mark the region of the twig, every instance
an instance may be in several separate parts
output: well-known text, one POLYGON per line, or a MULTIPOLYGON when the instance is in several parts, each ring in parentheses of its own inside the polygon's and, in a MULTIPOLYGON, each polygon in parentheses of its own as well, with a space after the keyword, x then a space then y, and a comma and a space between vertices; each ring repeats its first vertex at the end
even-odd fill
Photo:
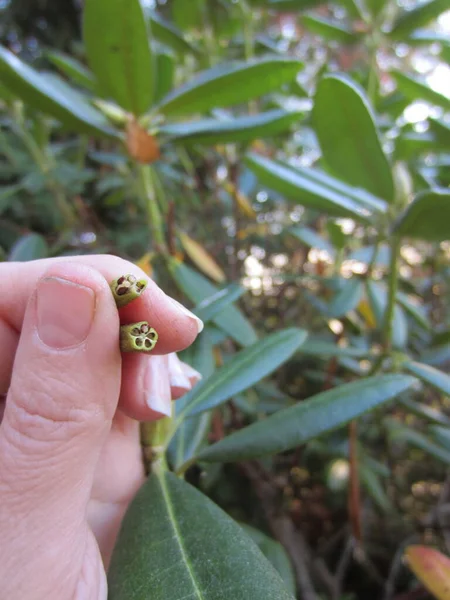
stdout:
POLYGON ((353 537, 359 544, 362 540, 361 523, 360 488, 358 467, 357 446, 357 428, 356 421, 351 421, 349 425, 349 458, 350 470, 349 487, 348 508, 353 537))

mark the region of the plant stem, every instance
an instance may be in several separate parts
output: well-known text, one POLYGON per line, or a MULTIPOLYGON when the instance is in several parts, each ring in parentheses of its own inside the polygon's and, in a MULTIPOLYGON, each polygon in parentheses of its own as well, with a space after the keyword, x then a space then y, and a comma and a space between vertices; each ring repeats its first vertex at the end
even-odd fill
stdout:
POLYGON ((27 130, 24 125, 22 116, 15 110, 14 119, 14 129, 35 162, 39 169, 46 178, 48 187, 53 194, 57 205, 64 219, 66 225, 69 227, 74 223, 75 219, 74 211, 67 198, 64 190, 58 181, 53 178, 50 171, 53 167, 53 161, 44 150, 40 148, 33 137, 27 130))
POLYGON ((145 201, 147 211, 149 226, 152 233, 153 239, 158 250, 164 253, 166 246, 164 236, 162 219, 156 196, 152 170, 149 165, 138 164, 137 166, 140 180, 140 188, 143 200, 145 201))
POLYGON ((401 241, 398 236, 394 236, 391 241, 391 251, 390 268, 388 282, 388 302, 386 310, 382 336, 385 355, 391 353, 394 311, 396 304, 396 297, 398 286, 398 273, 401 241))

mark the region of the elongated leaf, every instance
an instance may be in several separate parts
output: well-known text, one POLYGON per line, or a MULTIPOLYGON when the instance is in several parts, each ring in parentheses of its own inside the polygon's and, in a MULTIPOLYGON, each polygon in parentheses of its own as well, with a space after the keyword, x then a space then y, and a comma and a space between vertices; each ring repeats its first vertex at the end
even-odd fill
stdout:
POLYGON ((345 282, 342 288, 333 299, 329 306, 329 311, 331 317, 338 318, 342 317, 357 307, 361 300, 363 293, 364 286, 360 279, 353 278, 345 282))
POLYGON ((410 398, 405 397, 398 400, 402 405, 414 414, 419 417, 424 418, 433 423, 450 427, 450 418, 440 411, 424 403, 416 401, 410 398))
POLYGON ((176 61, 174 55, 164 52, 158 52, 155 56, 157 78, 155 90, 154 101, 157 102, 165 96, 172 89, 175 77, 176 61))
POLYGON ((374 472, 371 468, 363 464, 359 470, 361 481, 365 489, 380 510, 385 513, 390 513, 393 508, 389 498, 381 483, 379 475, 374 472))
POLYGON ((366 189, 376 196, 388 202, 392 202, 394 198, 394 186, 390 167, 382 148, 375 125, 375 119, 364 93, 351 79, 343 75, 326 75, 320 82, 317 89, 312 116, 314 127, 317 134, 324 159, 331 170, 354 186, 366 189))
POLYGON ((14 201, 16 196, 23 188, 23 184, 13 184, 5 186, 6 185, 0 186, 0 215, 11 206, 14 201))
POLYGON ((432 425, 428 427, 428 429, 431 435, 438 444, 442 446, 448 451, 450 452, 450 426, 445 427, 440 425, 432 425))
POLYGON ((21 237, 13 246, 8 257, 8 261, 29 261, 48 257, 49 251, 46 240, 40 235, 35 233, 30 233, 21 237))
POLYGON ((256 2, 266 7, 274 10, 291 12, 292 11, 302 10, 322 4, 326 1, 324 0, 261 0, 256 2))
POLYGON ((84 39, 89 63, 104 94, 113 98, 121 107, 137 116, 141 115, 150 108, 154 94, 153 73, 153 63, 149 39, 150 31, 141 4, 140 0, 86 0, 84 7, 84 39))
MULTIPOLYGON (((362 262, 368 265, 374 260, 375 246, 367 246, 358 249, 352 252, 348 256, 348 260, 352 260, 362 262)), ((388 245, 384 244, 379 246, 375 259, 375 264, 381 266, 389 266, 391 253, 388 245)))
POLYGON ((232 598, 236 600, 246 600, 256 597, 261 600, 294 600, 293 596, 286 590, 280 576, 241 528, 216 505, 192 486, 170 473, 166 472, 158 476, 152 475, 137 494, 125 516, 109 569, 108 580, 110 600, 192 600, 217 600, 221 598, 232 598))
POLYGON ((368 352, 357 348, 340 346, 336 344, 308 338, 308 339, 302 346, 299 351, 299 353, 313 356, 319 356, 325 358, 329 358, 334 356, 341 357, 346 357, 363 358, 367 356, 368 352))
POLYGON ((438 600, 448 600, 450 587, 450 559, 437 550, 424 546, 407 546, 404 555, 405 561, 416 576, 433 596, 438 600))
POLYGON ((305 443, 318 436, 342 426, 351 420, 393 398, 407 389, 416 381, 413 377, 400 375, 386 375, 371 377, 351 383, 320 394, 286 409, 282 410, 267 418, 233 434, 200 452, 197 458, 209 462, 219 462, 258 457, 278 453, 305 443))
MULTIPOLYGON (((195 456, 198 451, 206 442, 207 437, 211 424, 212 412, 206 412, 192 417, 184 418, 172 439, 168 448, 168 455, 170 462, 174 469, 178 469, 181 465, 195 456)), ((209 378, 213 373, 215 369, 214 347, 210 327, 206 326, 201 336, 199 336, 191 347, 182 353, 181 358, 195 369, 202 375, 203 379, 209 378)), ((185 406, 185 398, 183 397, 175 403, 175 415, 180 414, 185 406)))
POLYGON ((398 302, 409 315, 413 319, 425 329, 430 331, 431 325, 428 319, 423 305, 417 303, 412 300, 408 295, 401 292, 398 292, 396 297, 398 302))
MULTIPOLYGON (((350 198, 371 212, 387 213, 388 206, 386 202, 375 196, 365 189, 353 187, 321 170, 315 168, 311 169, 295 167, 289 164, 289 168, 295 173, 299 173, 315 182, 319 184, 328 186, 341 194, 350 198)), ((284 165, 280 161, 279 164, 284 165)))
POLYGON ((203 247, 184 232, 179 232, 179 238, 184 249, 191 260, 195 263, 197 267, 217 283, 222 283, 225 281, 226 277, 222 269, 211 256, 203 247))
POLYGON ((387 428, 388 426, 389 436, 392 441, 400 441, 420 449, 437 459, 447 464, 450 464, 450 451, 441 446, 434 443, 428 437, 421 433, 392 420, 386 420, 387 428))
POLYGON ((420 100, 429 102, 434 105, 442 107, 446 110, 450 110, 450 99, 435 91, 427 85, 427 83, 416 78, 399 71, 392 72, 392 74, 397 83, 398 88, 404 96, 408 98, 411 101, 420 100))
POLYGON ((196 306, 193 312, 205 323, 216 317, 224 308, 238 299, 244 294, 246 290, 238 284, 230 284, 230 285, 205 299, 196 306))
POLYGON ((418 193, 414 200, 407 208, 395 225, 394 230, 398 235, 435 242, 442 241, 450 239, 450 230, 447 225, 450 219, 450 192, 442 187, 418 193))
MULTIPOLYGON (((380 283, 368 280, 366 284, 367 295, 379 330, 383 329, 385 318, 385 314, 388 302, 388 294, 386 286, 380 283)), ((407 342, 408 336, 408 324, 404 312, 400 306, 394 305, 392 341, 395 348, 404 348, 407 342)))
POLYGON ((247 525, 241 524, 241 526, 258 547, 281 576, 288 590, 295 596, 296 592, 296 586, 295 577, 289 556, 281 544, 266 535, 259 530, 247 525))
POLYGON ((407 371, 416 376, 423 381, 439 391, 447 395, 450 395, 450 376, 443 372, 431 366, 412 361, 410 362, 405 362, 404 367, 407 371))
POLYGON ((179 29, 152 10, 149 14, 150 17, 152 33, 156 39, 181 55, 188 54, 199 55, 199 49, 194 45, 186 40, 179 29))
POLYGON ((76 131, 93 132, 115 136, 115 132, 111 127, 107 119, 89 103, 86 98, 63 81, 53 77, 46 76, 27 65, 8 50, 0 46, 0 80, 27 104, 57 119, 67 127, 76 131))
POLYGON ((200 383, 197 387, 187 394, 184 399, 185 405, 184 413, 193 415, 218 406, 233 396, 242 392, 273 372, 291 357, 306 340, 307 333, 299 329, 291 328, 271 334, 238 353, 208 379, 200 383))
POLYGON ((314 230, 310 228, 306 227, 294 226, 296 227, 290 227, 287 231, 306 245, 311 248, 314 248, 325 251, 332 257, 334 256, 335 252, 333 247, 330 243, 314 230))
POLYGON ((252 153, 246 156, 245 163, 257 176, 261 183, 282 194, 288 199, 293 200, 297 203, 331 215, 342 216, 350 216, 356 220, 366 222, 369 218, 370 212, 354 200, 338 192, 325 183, 321 184, 310 177, 308 173, 304 173, 298 170, 295 171, 289 167, 264 157, 252 153))
POLYGON ((228 64, 223 64, 201 73, 195 77, 188 83, 170 93, 159 105, 159 111, 166 115, 184 115, 208 111, 217 107, 225 107, 242 103, 279 89, 283 84, 294 80, 302 65, 299 61, 287 58, 274 57, 251 61, 228 64))
POLYGON ((390 36, 395 39, 404 40, 406 36, 418 28, 426 25, 432 20, 438 17, 443 12, 448 9, 448 0, 429 0, 426 2, 421 4, 412 10, 402 13, 394 24, 390 33, 390 36))
MULTIPOLYGON (((169 264, 170 270, 175 281, 178 286, 194 304, 197 304, 216 293, 220 290, 199 273, 187 266, 173 259, 169 264)), ((213 319, 216 324, 236 341, 243 346, 247 346, 253 343, 257 340, 257 335, 251 324, 238 309, 233 304, 223 309, 223 311, 213 319)))
POLYGON ((84 65, 74 58, 62 52, 55 50, 46 53, 47 58, 65 75, 75 83, 91 91, 95 90, 96 83, 92 74, 84 65))
POLYGON ((163 135, 167 135, 172 141, 186 145, 199 144, 220 144, 244 142, 260 138, 265 138, 285 132, 295 123, 301 119, 304 113, 275 109, 270 111, 256 115, 248 115, 225 120, 207 119, 183 123, 169 124, 160 128, 159 132, 163 135))
POLYGON ((308 30, 322 37, 327 40, 333 40, 345 44, 350 44, 358 41, 358 36, 349 28, 339 23, 337 23, 325 18, 312 15, 303 15, 302 21, 308 30))

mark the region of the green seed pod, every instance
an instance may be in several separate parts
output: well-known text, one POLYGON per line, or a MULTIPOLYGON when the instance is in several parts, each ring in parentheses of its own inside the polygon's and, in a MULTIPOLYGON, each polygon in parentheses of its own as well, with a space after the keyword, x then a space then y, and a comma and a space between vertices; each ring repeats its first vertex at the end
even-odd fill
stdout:
POLYGON ((158 333, 144 321, 142 322, 134 323, 120 327, 120 348, 122 352, 142 352, 147 353, 152 351, 158 340, 158 333))
POLYGON ((133 274, 129 274, 120 277, 112 282, 110 286, 117 306, 119 308, 123 307, 140 296, 147 286, 147 280, 143 279, 137 279, 133 274))

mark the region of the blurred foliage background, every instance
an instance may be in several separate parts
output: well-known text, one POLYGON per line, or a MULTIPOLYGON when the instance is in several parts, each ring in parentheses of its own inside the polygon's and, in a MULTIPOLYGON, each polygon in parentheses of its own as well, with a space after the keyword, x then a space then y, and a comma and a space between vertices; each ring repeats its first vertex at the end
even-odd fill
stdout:
POLYGON ((450 414, 449 267, 450 245, 450 14, 448 1, 432 0, 188 0, 146 1, 142 4, 151 52, 142 43, 132 8, 121 47, 104 46, 101 11, 83 28, 83 0, 0 0, 0 249, 2 260, 30 260, 42 257, 91 253, 115 253, 137 263, 168 292, 192 307, 213 296, 216 307, 200 340, 183 357, 208 377, 238 350, 286 326, 307 330, 309 338, 271 378, 233 395, 227 403, 188 423, 185 433, 197 446, 181 449, 176 438, 168 455, 175 466, 192 459, 198 449, 311 396, 381 372, 412 373, 418 382, 394 402, 340 428, 257 462, 198 462, 187 471, 187 478, 243 524, 300 598, 412 600, 429 597, 401 560, 405 545, 422 542, 450 553, 450 414), (224 288, 224 300, 213 295, 224 288))

